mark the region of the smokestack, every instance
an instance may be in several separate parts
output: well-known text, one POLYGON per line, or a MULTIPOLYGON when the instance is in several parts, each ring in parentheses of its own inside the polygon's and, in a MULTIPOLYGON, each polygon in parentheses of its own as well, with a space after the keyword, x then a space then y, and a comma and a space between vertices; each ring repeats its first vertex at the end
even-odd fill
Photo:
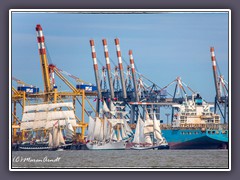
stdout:
POLYGON ((94 40, 90 40, 90 44, 92 53, 93 65, 94 69, 95 79, 97 87, 98 93, 97 108, 97 110, 98 114, 100 110, 99 107, 99 102, 102 98, 101 93, 101 89, 99 75, 98 66, 96 57, 96 53, 95 49, 94 40))
POLYGON ((106 61, 107 72, 109 81, 110 92, 111 94, 111 99, 114 99, 114 91, 112 78, 111 71, 109 56, 107 45, 107 43, 106 39, 104 39, 102 40, 104 48, 104 53, 106 61))
POLYGON ((120 49, 119 40, 117 37, 115 40, 116 49, 118 60, 119 67, 120 73, 121 84, 122 86, 123 98, 125 99, 127 98, 126 87, 124 80, 124 75, 122 61, 121 53, 120 49))
POLYGON ((132 73, 134 87, 135 97, 135 101, 138 102, 139 102, 139 99, 137 91, 137 84, 135 70, 134 61, 132 53, 132 50, 129 50, 130 62, 132 73))
POLYGON ((218 77, 217 72, 216 59, 214 51, 214 47, 210 47, 211 56, 213 71, 214 80, 215 84, 216 94, 218 100, 220 100, 220 88, 218 84, 218 77))

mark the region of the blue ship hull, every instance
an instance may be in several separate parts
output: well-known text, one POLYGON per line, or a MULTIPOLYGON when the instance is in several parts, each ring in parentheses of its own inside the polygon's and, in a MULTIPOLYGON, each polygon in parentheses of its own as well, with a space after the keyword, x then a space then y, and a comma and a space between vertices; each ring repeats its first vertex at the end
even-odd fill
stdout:
POLYGON ((162 129, 163 136, 165 137, 169 145, 170 149, 227 149, 228 147, 228 131, 226 130, 221 131, 219 130, 211 130, 201 131, 201 129, 162 129))

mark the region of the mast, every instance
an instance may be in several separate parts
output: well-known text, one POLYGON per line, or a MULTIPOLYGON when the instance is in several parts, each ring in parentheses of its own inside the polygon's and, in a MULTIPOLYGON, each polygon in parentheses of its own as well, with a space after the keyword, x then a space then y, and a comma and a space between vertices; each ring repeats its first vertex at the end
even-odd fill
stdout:
POLYGON ((94 40, 90 40, 90 44, 92 53, 93 64, 94 68, 95 78, 97 86, 98 93, 97 108, 97 114, 98 112, 97 116, 98 116, 100 109, 99 107, 100 101, 102 98, 101 93, 101 89, 99 77, 98 64, 97 65, 96 53, 94 44, 94 40))
POLYGON ((113 83, 112 79, 111 70, 109 56, 108 50, 107 43, 106 39, 104 39, 102 40, 104 48, 104 53, 106 61, 106 65, 107 71, 109 82, 109 86, 111 95, 111 99, 114 99, 114 94, 113 83))
MULTIPOLYGON (((37 37, 38 42, 38 46, 40 57, 42 73, 44 84, 44 92, 47 93, 49 93, 51 89, 49 76, 48 61, 46 55, 45 43, 45 39, 43 34, 41 25, 39 23, 36 27, 37 37)), ((48 94, 46 94, 45 98, 44 96, 44 100, 46 103, 49 99, 48 94)))
POLYGON ((116 48, 118 60, 119 68, 120 72, 120 76, 122 88, 123 98, 125 99, 127 98, 126 87, 124 80, 124 75, 122 61, 121 53, 120 48, 119 39, 117 38, 116 37, 115 42, 116 48))

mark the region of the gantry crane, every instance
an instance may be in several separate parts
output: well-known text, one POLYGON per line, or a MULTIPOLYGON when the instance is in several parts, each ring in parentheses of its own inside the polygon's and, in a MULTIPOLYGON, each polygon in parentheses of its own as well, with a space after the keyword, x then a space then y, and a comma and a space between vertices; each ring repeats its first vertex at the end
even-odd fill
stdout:
POLYGON ((228 117, 228 108, 229 104, 228 97, 228 83, 226 82, 221 74, 219 76, 220 71, 218 68, 215 54, 214 49, 214 47, 210 47, 211 56, 213 72, 215 88, 216 92, 215 101, 214 111, 216 114, 217 109, 219 110, 223 118, 224 122, 223 122, 224 124, 227 123, 228 117))
MULTIPOLYGON (((60 99, 67 96, 69 97, 73 97, 74 109, 75 107, 75 99, 78 95, 82 97, 82 117, 80 123, 78 123, 78 127, 80 127, 82 131, 80 138, 81 141, 85 140, 84 139, 85 128, 87 127, 87 123, 85 123, 84 118, 84 112, 86 112, 85 107, 85 99, 86 95, 89 96, 96 96, 96 93, 88 92, 86 94, 84 89, 78 89, 73 86, 60 72, 61 70, 56 67, 55 65, 51 64, 48 63, 47 53, 46 49, 45 40, 42 29, 41 25, 38 24, 36 27, 38 44, 42 74, 44 85, 44 94, 43 92, 44 102, 47 103, 51 102, 55 103, 60 99), (55 86, 55 81, 54 74, 55 74, 73 91, 71 92, 59 92, 58 93, 57 86, 55 86)), ((79 118, 75 117, 79 120, 79 118)))

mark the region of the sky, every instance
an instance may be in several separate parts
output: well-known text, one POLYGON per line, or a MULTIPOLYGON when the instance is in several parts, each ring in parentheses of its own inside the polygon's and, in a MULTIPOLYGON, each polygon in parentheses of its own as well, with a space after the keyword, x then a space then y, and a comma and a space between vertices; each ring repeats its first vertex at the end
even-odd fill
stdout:
MULTIPOLYGON (((129 57, 128 52, 130 48, 133 52, 133 55, 138 71, 159 86, 164 87, 180 75, 182 81, 194 90, 200 93, 204 99, 210 102, 214 102, 215 91, 210 51, 212 45, 215 49, 216 59, 222 75, 228 82, 228 27, 228 13, 220 12, 203 13, 198 12, 190 13, 174 13, 114 14, 107 14, 59 13, 41 13, 13 12, 11 22, 12 27, 11 32, 12 44, 12 75, 17 78, 29 84, 35 85, 43 91, 43 83, 35 28, 37 24, 41 25, 50 57, 49 61, 54 64, 59 68, 76 76, 85 81, 95 84, 95 80, 89 40, 94 39, 99 68, 101 69, 100 63, 105 64, 104 52, 102 42, 103 37, 107 39, 110 59, 117 65, 117 60, 116 49, 114 39, 119 37, 122 57, 129 65, 129 57)), ((56 83, 61 90, 70 90, 58 79, 56 83)), ((168 93, 173 94, 173 88, 170 88, 168 93)), ((114 68, 114 64, 111 61, 111 67, 114 68)), ((125 72, 126 70, 126 64, 124 63, 125 72)), ((145 82, 150 85, 148 81, 145 82)))

